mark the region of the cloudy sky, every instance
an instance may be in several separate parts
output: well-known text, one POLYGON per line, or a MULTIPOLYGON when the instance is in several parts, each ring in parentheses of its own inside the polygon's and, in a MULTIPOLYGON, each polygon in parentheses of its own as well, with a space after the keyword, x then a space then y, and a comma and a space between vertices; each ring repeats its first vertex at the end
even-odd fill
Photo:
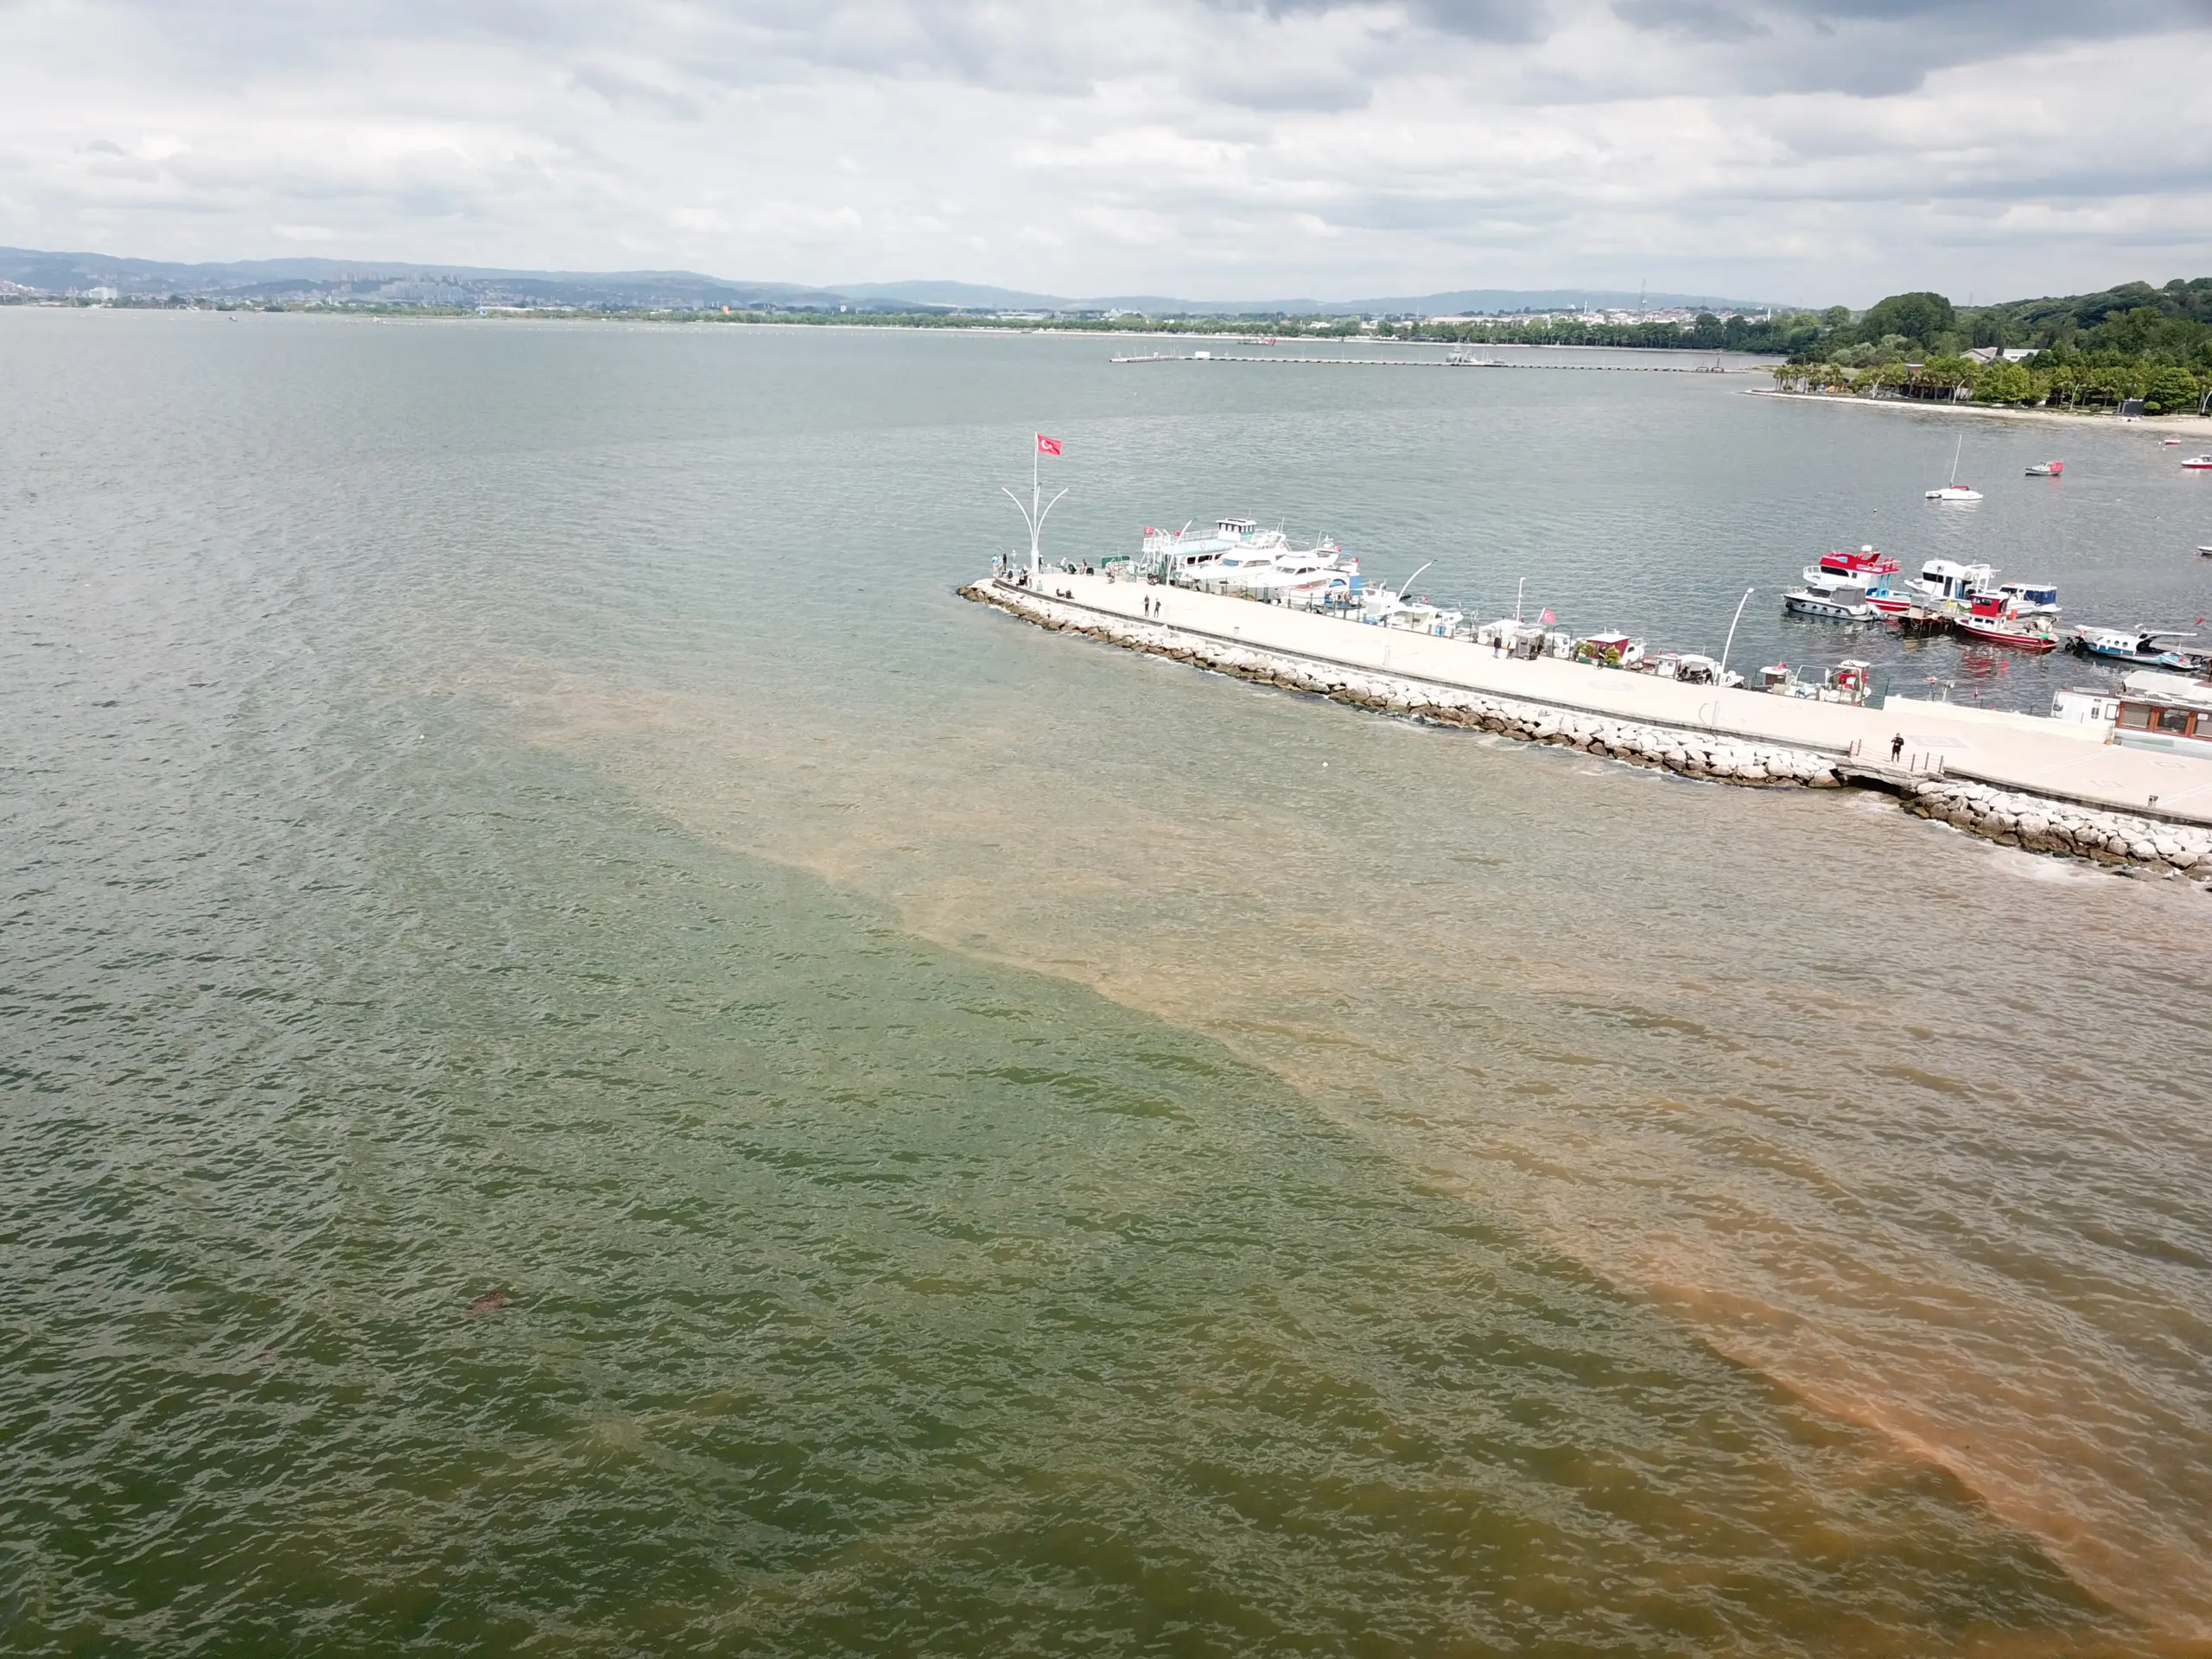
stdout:
POLYGON ((1827 304, 1923 285, 1986 300, 2212 272, 2212 0, 1117 0, 1114 4, 962 0, 0 0, 0 244, 200 260, 305 254, 565 269, 687 267, 732 277, 825 283, 944 277, 1071 294, 1357 297, 1473 287, 1638 286, 1827 304))

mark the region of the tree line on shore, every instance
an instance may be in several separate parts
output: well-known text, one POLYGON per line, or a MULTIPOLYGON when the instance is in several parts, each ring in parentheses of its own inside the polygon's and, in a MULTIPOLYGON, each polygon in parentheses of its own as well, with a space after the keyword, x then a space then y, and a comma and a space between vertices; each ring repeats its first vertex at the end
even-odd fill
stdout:
POLYGON ((2159 289, 2138 282, 2094 294, 1961 308, 1932 291, 1891 296, 1856 319, 1839 308, 1822 314, 1823 327, 1793 348, 1789 361, 1772 372, 1784 389, 2072 409, 2108 407, 2139 398, 2147 414, 2204 412, 2212 405, 2212 278, 2171 282, 2159 289), (1983 362, 1966 354, 1974 348, 1997 347, 2012 354, 1983 362))

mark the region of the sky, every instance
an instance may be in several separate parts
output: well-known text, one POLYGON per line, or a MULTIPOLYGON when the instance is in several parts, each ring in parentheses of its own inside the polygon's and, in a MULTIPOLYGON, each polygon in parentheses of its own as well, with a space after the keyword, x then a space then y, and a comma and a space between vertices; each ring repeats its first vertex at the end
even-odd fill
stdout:
POLYGON ((302 255, 567 270, 671 269, 816 284, 949 278, 1071 296, 1349 299, 1475 288, 1649 288, 1823 306, 1923 287, 1984 302, 2212 273, 2212 0, 1117 0, 1113 5, 941 0, 0 0, 0 244, 194 261, 302 255))

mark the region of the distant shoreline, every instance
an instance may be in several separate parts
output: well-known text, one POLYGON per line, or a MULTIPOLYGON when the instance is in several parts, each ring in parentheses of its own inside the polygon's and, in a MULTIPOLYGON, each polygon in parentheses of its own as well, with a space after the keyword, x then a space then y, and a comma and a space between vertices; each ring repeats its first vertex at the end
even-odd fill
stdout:
MULTIPOLYGON (((2191 412, 2137 416, 2123 423, 2112 408, 2078 411, 1901 398, 1881 398, 1782 391, 1778 389, 1755 387, 1745 389, 1745 395, 1826 404, 1901 410, 1942 415, 1961 415, 2075 427, 2088 422, 2103 422, 2117 428, 2136 424, 2160 427, 2203 419, 2191 412)), ((2202 429, 2212 438, 2212 421, 2202 429)))

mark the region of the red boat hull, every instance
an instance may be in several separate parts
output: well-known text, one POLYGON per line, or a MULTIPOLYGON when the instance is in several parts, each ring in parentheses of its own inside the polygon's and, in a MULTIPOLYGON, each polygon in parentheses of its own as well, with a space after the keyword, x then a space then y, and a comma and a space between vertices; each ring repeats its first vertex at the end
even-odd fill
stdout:
POLYGON ((1971 618, 1958 620, 1954 626, 1960 632, 1975 639, 2032 652, 2042 652, 2056 650, 2058 643, 2057 639, 2037 635, 2023 635, 1980 626, 1971 618))

